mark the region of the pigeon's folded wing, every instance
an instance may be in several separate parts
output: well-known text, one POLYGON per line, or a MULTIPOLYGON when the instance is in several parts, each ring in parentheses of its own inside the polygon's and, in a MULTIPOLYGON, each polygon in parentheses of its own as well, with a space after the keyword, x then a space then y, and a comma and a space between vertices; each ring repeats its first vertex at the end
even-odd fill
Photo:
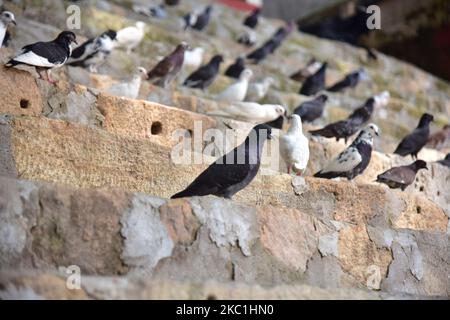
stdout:
POLYGON ((357 165, 361 163, 362 158, 356 147, 351 146, 343 152, 336 158, 331 161, 321 172, 323 173, 328 172, 347 172, 353 170, 357 165))

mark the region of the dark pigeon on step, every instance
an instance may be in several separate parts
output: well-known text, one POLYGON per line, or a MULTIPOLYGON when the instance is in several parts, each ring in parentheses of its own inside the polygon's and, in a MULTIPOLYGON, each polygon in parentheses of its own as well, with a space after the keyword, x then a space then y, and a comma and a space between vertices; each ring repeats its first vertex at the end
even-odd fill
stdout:
POLYGON ((424 113, 421 118, 418 125, 411 134, 407 135, 400 143, 394 152, 394 153, 404 157, 404 156, 411 155, 413 159, 417 159, 417 155, 420 151, 426 144, 428 140, 430 134, 430 130, 429 126, 434 118, 431 114, 424 113))
POLYGON ((426 162, 422 160, 418 160, 413 163, 409 165, 404 166, 394 167, 377 176, 376 182, 383 183, 390 187, 389 188, 393 189, 397 189, 399 188, 403 191, 410 185, 414 182, 417 173, 420 169, 424 169, 428 170, 426 162))

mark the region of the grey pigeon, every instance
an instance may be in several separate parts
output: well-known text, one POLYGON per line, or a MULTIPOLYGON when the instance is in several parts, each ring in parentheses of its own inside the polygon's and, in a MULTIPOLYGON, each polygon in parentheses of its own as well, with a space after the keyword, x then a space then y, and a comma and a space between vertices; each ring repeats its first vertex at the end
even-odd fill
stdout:
POLYGON ((194 29, 200 31, 204 30, 209 23, 210 21, 212 9, 212 6, 207 6, 203 12, 199 15, 197 17, 195 24, 192 25, 192 29, 194 29))
POLYGON ((353 179, 364 172, 370 162, 373 145, 373 139, 374 135, 379 135, 378 127, 374 124, 369 124, 364 130, 363 129, 351 145, 330 162, 326 167, 315 174, 314 177, 330 179, 341 177, 345 177, 349 180, 353 179))
POLYGON ((312 122, 322 116, 324 110, 325 104, 328 100, 328 96, 323 94, 312 100, 304 102, 299 106, 295 109, 293 113, 299 115, 303 122, 312 122))
POLYGON ((317 94, 321 90, 325 89, 325 84, 326 70, 328 65, 325 61, 317 72, 306 79, 301 88, 299 93, 303 95, 310 96, 317 94))
POLYGON ((334 138, 338 141, 343 138, 347 144, 348 138, 353 135, 360 130, 362 125, 369 121, 373 112, 375 104, 375 98, 369 98, 364 105, 356 109, 347 119, 336 122, 328 125, 321 129, 317 130, 309 131, 313 135, 317 135, 322 136, 328 138, 334 138))
POLYGON ((203 172, 184 190, 172 196, 171 199, 187 197, 213 195, 230 199, 238 192, 246 187, 254 178, 259 170, 260 166, 262 150, 266 139, 271 139, 271 128, 264 124, 259 124, 254 127, 247 138, 242 144, 214 162, 203 172))
POLYGON ((210 86, 214 80, 218 73, 220 65, 223 61, 223 57, 220 55, 216 55, 211 59, 209 63, 201 67, 190 75, 184 82, 183 84, 188 87, 204 89, 210 86))
POLYGON ((291 79, 295 81, 302 82, 304 81, 313 74, 319 70, 322 65, 320 62, 319 62, 314 58, 312 58, 307 64, 306 66, 301 69, 290 76, 290 80, 291 79))
POLYGON ((441 130, 435 133, 429 137, 427 144, 428 147, 435 148, 437 149, 444 145, 447 140, 450 140, 450 124, 446 124, 441 130))
POLYGON ((430 122, 432 122, 434 118, 431 114, 426 113, 422 115, 422 116, 416 129, 402 140, 394 152, 396 154, 403 156, 411 155, 413 159, 417 159, 417 155, 420 151, 426 144, 428 140, 430 133, 430 127, 429 129, 430 122))
POLYGON ((399 188, 403 191, 411 184, 414 182, 416 174, 420 169, 424 169, 428 170, 425 160, 418 160, 413 163, 409 165, 404 166, 394 167, 377 176, 376 182, 383 183, 390 187, 389 188, 393 189, 397 189, 399 188))
POLYGON ((446 166, 450 168, 450 153, 448 153, 444 159, 436 162, 440 164, 446 166))
POLYGON ((355 88, 363 77, 364 77, 365 73, 363 69, 351 73, 347 75, 341 80, 332 86, 328 88, 327 87, 327 91, 332 92, 340 92, 348 88, 355 88))
POLYGON ((56 83, 50 78, 49 71, 50 69, 64 65, 72 53, 71 43, 76 43, 76 35, 70 31, 63 31, 53 41, 45 42, 39 42, 28 45, 22 48, 20 52, 13 58, 8 61, 5 65, 7 67, 12 67, 23 64, 25 65, 34 66, 40 77, 51 83, 56 83), (44 76, 41 73, 45 71, 44 76))
POLYGON ((147 73, 147 79, 150 80, 157 78, 159 79, 156 84, 165 88, 177 75, 180 71, 184 61, 184 53, 188 47, 187 43, 183 42, 177 46, 175 50, 158 63, 154 68, 147 73))

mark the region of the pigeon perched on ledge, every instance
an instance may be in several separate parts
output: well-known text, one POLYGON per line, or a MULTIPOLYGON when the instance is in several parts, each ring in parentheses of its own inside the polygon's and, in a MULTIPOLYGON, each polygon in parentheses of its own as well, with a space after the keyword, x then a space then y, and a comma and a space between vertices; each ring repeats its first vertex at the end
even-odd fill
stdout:
POLYGON ((302 82, 306 80, 309 77, 318 71, 322 65, 323 64, 319 62, 314 58, 312 58, 307 64, 305 67, 296 72, 290 76, 290 80, 291 79, 295 81, 302 82))
POLYGON ((195 30, 200 31, 204 30, 206 28, 210 21, 212 10, 212 6, 207 6, 202 13, 199 14, 195 19, 195 23, 193 23, 190 27, 195 30))
POLYGON ((185 51, 184 58, 183 67, 198 68, 200 67, 203 61, 203 57, 205 52, 205 49, 201 47, 197 47, 193 49, 185 51))
POLYGON ((97 68, 104 63, 107 58, 115 46, 116 32, 112 30, 108 30, 99 36, 88 40, 73 50, 71 56, 68 60, 67 65, 81 67, 85 68, 89 68, 90 72, 97 73, 97 68))
POLYGON ((264 98, 267 94, 272 84, 273 85, 275 81, 272 77, 265 77, 262 82, 251 83, 249 86, 248 91, 246 97, 246 101, 253 102, 257 102, 264 98))
POLYGON ((8 61, 5 65, 7 67, 12 67, 23 64, 35 67, 40 77, 53 84, 56 82, 51 79, 49 72, 52 68, 56 68, 65 64, 72 52, 71 44, 76 43, 76 35, 70 31, 63 31, 53 41, 47 42, 39 42, 28 45, 22 48, 18 55, 8 61))
POLYGON ((349 138, 360 130, 362 125, 369 121, 373 112, 375 105, 375 98, 369 98, 364 105, 356 109, 347 119, 332 123, 328 125, 321 129, 317 130, 309 131, 313 135, 317 135, 322 136, 328 138, 334 138, 338 141, 343 138, 347 144, 348 137, 349 138))
POLYGON ((422 116, 416 129, 402 140, 394 152, 394 153, 404 157, 404 156, 411 155, 413 159, 417 159, 417 155, 420 151, 426 144, 428 140, 430 132, 429 124, 435 119, 431 114, 426 113, 422 115, 422 116))
POLYGON ((245 68, 245 61, 243 57, 238 57, 234 63, 227 68, 224 74, 229 77, 238 79, 245 68))
POLYGON ((325 61, 322 65, 318 71, 306 79, 301 88, 299 92, 300 94, 308 96, 312 96, 325 89, 325 84, 326 70, 328 65, 325 61))
POLYGON ((379 135, 379 128, 374 124, 369 124, 364 130, 363 129, 351 145, 330 162, 326 167, 315 174, 314 177, 330 179, 341 177, 345 177, 350 180, 363 173, 370 161, 373 147, 373 139, 374 135, 379 135))
POLYGON ((285 115, 286 111, 284 107, 280 105, 264 104, 262 105, 257 103, 251 102, 234 102, 236 103, 229 104, 225 106, 221 106, 221 109, 213 111, 208 112, 208 115, 212 115, 216 116, 227 117, 245 121, 255 123, 265 123, 273 121, 277 119, 281 116, 285 115))
POLYGON ((404 166, 394 167, 377 176, 376 182, 383 183, 390 187, 389 188, 393 189, 397 189, 399 188, 403 191, 410 185, 414 182, 417 173, 420 169, 424 169, 428 170, 426 162, 422 160, 418 160, 413 163, 409 165, 404 166))
POLYGON ((0 14, 0 47, 2 47, 3 46, 5 42, 5 38, 7 34, 7 28, 10 23, 16 25, 16 23, 15 18, 13 13, 8 11, 5 11, 0 14))
POLYGON ((262 150, 266 139, 271 139, 271 128, 263 123, 255 126, 242 144, 214 162, 203 172, 184 190, 172 196, 171 199, 187 197, 213 195, 230 199, 238 192, 246 187, 254 179, 260 168, 262 150))
POLYGON ((433 148, 439 149, 440 147, 444 145, 447 140, 450 140, 450 125, 448 124, 447 124, 439 131, 429 137, 427 144, 428 147, 433 148))
POLYGON ((305 170, 307 166, 309 159, 310 152, 309 151, 309 143, 308 139, 304 135, 302 129, 302 120, 299 115, 295 114, 291 116, 292 120, 291 125, 287 132, 280 137, 280 153, 285 161, 287 166, 287 171, 289 175, 291 168, 297 175, 301 176, 305 170))
POLYGON ((253 75, 253 72, 249 69, 245 69, 241 74, 238 81, 232 84, 220 93, 218 94, 217 99, 218 101, 239 102, 244 100, 248 89, 249 81, 253 75))
POLYGON ((209 63, 201 67, 190 75, 184 82, 183 85, 187 86, 187 87, 204 89, 210 86, 218 74, 220 65, 223 61, 223 57, 220 55, 216 55, 211 59, 209 63))
POLYGON ((248 27, 252 29, 254 29, 257 25, 259 21, 259 18, 261 11, 259 8, 257 8, 249 15, 245 18, 243 24, 248 27))
POLYGON ((318 96, 314 99, 309 101, 305 101, 296 108, 293 113, 299 115, 303 122, 312 122, 321 117, 324 110, 325 104, 328 100, 328 96, 323 94, 318 96))
POLYGON ((143 39, 145 34, 145 23, 141 21, 137 21, 135 26, 130 26, 117 31, 117 35, 116 36, 118 47, 122 47, 125 48, 128 55, 131 54, 132 50, 136 48, 140 43, 143 39))
POLYGON ((340 92, 348 88, 355 88, 361 80, 366 78, 368 77, 363 68, 359 70, 351 73, 347 75, 341 80, 332 86, 328 88, 327 87, 327 91, 332 92, 340 92))
POLYGON ((184 61, 184 52, 188 49, 188 45, 186 42, 182 42, 176 47, 174 51, 164 58, 151 70, 147 74, 147 80, 159 79, 156 84, 164 88, 177 76, 181 69, 184 61))

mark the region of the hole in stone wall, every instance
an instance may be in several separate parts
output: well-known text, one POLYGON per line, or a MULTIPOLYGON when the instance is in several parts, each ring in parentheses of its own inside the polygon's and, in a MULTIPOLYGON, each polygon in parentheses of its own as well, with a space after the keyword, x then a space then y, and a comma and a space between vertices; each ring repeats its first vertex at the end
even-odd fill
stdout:
POLYGON ((209 300, 217 300, 217 297, 213 294, 209 294, 206 299, 209 300))
POLYGON ((157 121, 155 122, 153 122, 151 126, 151 134, 154 135, 158 135, 162 133, 162 126, 161 122, 157 121))
POLYGON ((20 102, 20 107, 24 109, 30 108, 29 107, 30 103, 29 100, 25 99, 21 99, 20 102))
POLYGON ((424 191, 424 187, 422 186, 419 188, 420 192, 423 192, 424 191))
POLYGON ((422 207, 418 206, 416 208, 417 213, 420 214, 421 212, 421 208, 422 207))

